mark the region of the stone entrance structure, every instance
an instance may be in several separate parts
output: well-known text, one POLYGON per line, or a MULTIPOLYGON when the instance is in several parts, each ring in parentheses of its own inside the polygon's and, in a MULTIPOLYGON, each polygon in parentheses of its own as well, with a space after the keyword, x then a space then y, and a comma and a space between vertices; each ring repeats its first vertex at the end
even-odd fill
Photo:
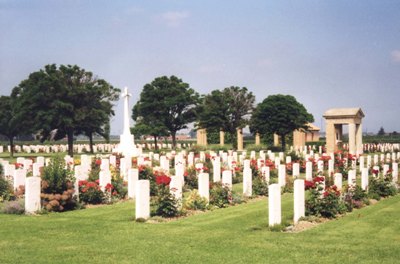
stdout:
POLYGON ((363 154, 362 141, 362 118, 365 116, 361 109, 362 108, 338 108, 336 109, 331 109, 327 110, 323 116, 326 121, 326 149, 327 153, 332 153, 337 150, 342 144, 343 129, 343 125, 349 125, 349 154, 363 154))

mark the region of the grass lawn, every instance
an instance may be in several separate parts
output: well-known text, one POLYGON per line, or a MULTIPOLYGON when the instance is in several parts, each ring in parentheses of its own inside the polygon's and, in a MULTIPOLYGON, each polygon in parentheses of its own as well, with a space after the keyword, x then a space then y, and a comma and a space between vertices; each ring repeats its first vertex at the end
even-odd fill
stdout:
MULTIPOLYGON (((195 215, 175 221, 152 224, 134 222, 134 202, 129 201, 107 206, 63 213, 55 213, 37 216, 20 216, 0 214, 0 263, 398 263, 400 255, 400 195, 383 200, 377 204, 349 213, 345 217, 325 223, 301 233, 282 233, 269 231, 267 227, 268 221, 267 198, 251 201, 245 204, 195 215)), ((284 194, 282 202, 284 219, 292 219, 293 199, 291 194, 284 194)))

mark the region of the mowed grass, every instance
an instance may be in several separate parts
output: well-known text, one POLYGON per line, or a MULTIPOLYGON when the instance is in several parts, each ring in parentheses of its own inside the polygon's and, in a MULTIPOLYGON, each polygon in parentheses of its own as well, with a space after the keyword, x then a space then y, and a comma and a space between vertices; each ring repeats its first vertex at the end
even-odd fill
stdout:
MULTIPOLYGON (((0 215, 0 263, 398 263, 400 255, 400 195, 398 195, 341 217, 300 233, 284 233, 268 231, 268 215, 267 198, 253 200, 248 203, 198 214, 170 222, 156 223, 134 223, 134 201, 128 201, 101 207, 63 213, 52 213, 47 215, 31 216, 0 215)), ((288 220, 293 217, 292 193, 282 195, 283 219, 288 220)))

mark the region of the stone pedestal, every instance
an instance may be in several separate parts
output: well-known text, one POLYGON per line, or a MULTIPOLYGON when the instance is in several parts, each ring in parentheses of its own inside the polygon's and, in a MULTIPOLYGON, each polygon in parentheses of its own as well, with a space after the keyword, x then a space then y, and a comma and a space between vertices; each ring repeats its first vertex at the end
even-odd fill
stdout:
POLYGON ((138 180, 136 186, 135 193, 136 193, 135 214, 135 218, 138 219, 140 218, 147 219, 150 217, 150 184, 149 180, 138 180))

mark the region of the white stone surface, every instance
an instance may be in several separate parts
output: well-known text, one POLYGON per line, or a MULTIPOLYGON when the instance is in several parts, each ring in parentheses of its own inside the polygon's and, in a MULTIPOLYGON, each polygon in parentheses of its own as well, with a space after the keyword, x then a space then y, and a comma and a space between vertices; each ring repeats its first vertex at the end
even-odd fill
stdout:
POLYGON ((216 156, 213 163, 213 182, 217 182, 221 181, 221 164, 220 157, 216 156))
POLYGON ((111 184, 111 172, 109 171, 100 171, 99 176, 99 181, 100 189, 104 192, 107 184, 111 184))
POLYGON ((198 176, 198 188, 199 194, 200 196, 209 200, 209 174, 207 173, 200 173, 198 176))
POLYGON ((363 190, 366 190, 367 188, 369 183, 367 182, 369 181, 368 168, 362 168, 361 173, 361 186, 363 190))
POLYGON ((292 167, 292 171, 293 177, 298 177, 300 174, 300 164, 298 163, 293 163, 292 167))
POLYGON ((141 218, 148 219, 150 216, 150 184, 149 180, 141 180, 137 181, 135 192, 136 196, 135 203, 135 217, 136 219, 141 218))
POLYGON ((228 170, 226 170, 222 172, 222 183, 223 185, 228 187, 231 191, 232 189, 232 171, 228 170))
POLYGON ((349 170, 348 173, 348 185, 356 185, 356 170, 349 170))
POLYGON ((336 185, 338 189, 339 190, 343 189, 342 188, 343 177, 341 173, 335 173, 334 176, 334 185, 336 185))
POLYGON ((39 177, 28 177, 27 179, 26 177, 25 190, 25 212, 28 213, 33 213, 39 210, 40 210, 41 206, 41 196, 40 198, 41 190, 41 178, 39 177))
POLYGON ((305 184, 303 179, 296 179, 294 182, 294 223, 296 224, 300 218, 305 216, 305 184))
POLYGON ((272 226, 277 224, 281 224, 281 188, 279 184, 270 184, 269 187, 268 207, 269 211, 269 226, 272 226))
POLYGON ((285 186, 286 184, 286 165, 282 164, 280 164, 278 168, 278 184, 281 186, 285 186))
POLYGON ((306 180, 311 181, 312 179, 312 173, 313 167, 312 169, 313 165, 312 162, 308 161, 306 163, 306 180))
POLYGON ((248 197, 252 196, 252 170, 249 168, 245 168, 243 171, 243 194, 248 197))

